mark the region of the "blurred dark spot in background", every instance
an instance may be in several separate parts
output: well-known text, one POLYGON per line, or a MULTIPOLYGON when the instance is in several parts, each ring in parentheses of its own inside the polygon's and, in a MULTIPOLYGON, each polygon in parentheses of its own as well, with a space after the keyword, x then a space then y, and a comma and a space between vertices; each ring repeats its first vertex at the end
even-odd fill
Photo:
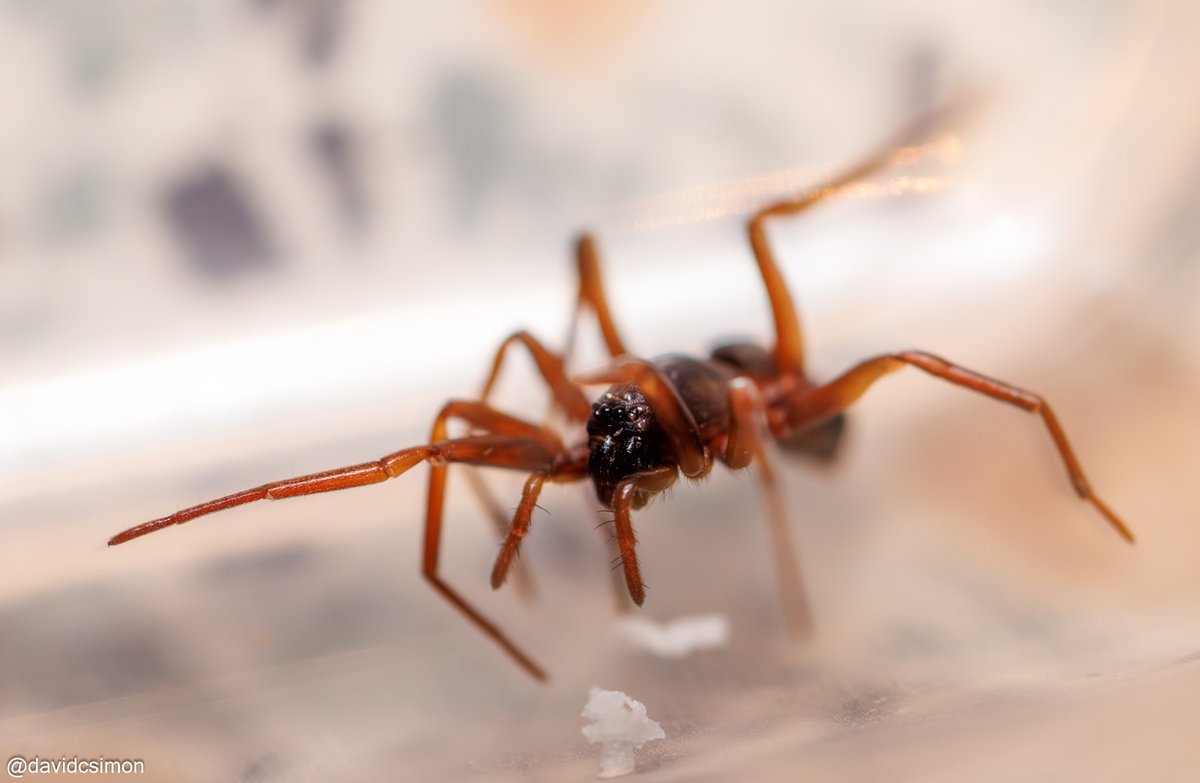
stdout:
POLYGON ((441 142, 450 168, 448 179, 457 216, 464 223, 473 223, 491 191, 498 186, 505 175, 505 163, 512 158, 514 114, 512 101, 499 84, 484 74, 476 72, 460 71, 448 74, 436 88, 431 113, 434 137, 441 142))
POLYGON ((148 607, 130 608, 137 600, 137 593, 89 582, 51 591, 0 607, 0 624, 8 638, 3 649, 4 665, 12 670, 56 672, 53 676, 27 678, 5 677, 0 685, 0 700, 7 704, 32 703, 44 709, 54 709, 167 685, 190 673, 190 666, 173 643, 156 631, 164 619, 148 607), (113 631, 111 617, 129 609, 118 633, 113 631))
POLYGON ((343 29, 345 6, 344 0, 252 0, 252 4, 263 11, 284 13, 290 17, 289 21, 296 25, 302 59, 308 66, 321 67, 332 61, 343 29))
POLYGON ((314 67, 324 65, 332 60, 340 35, 345 5, 344 0, 310 0, 307 24, 303 39, 303 51, 306 62, 314 67))
POLYGON ((944 57, 934 41, 927 41, 915 45, 908 54, 907 67, 902 70, 906 88, 902 93, 901 110, 911 112, 913 116, 919 116, 933 111, 946 100, 944 87, 944 57))
POLYGON ((368 215, 368 203, 359 172, 357 149, 351 133, 344 124, 336 121, 327 121, 319 124, 311 131, 310 146, 320 172, 331 194, 334 207, 339 220, 347 235, 357 235, 364 230, 368 215))
POLYGON ((170 187, 162 201, 168 225, 180 244, 186 258, 200 276, 216 280, 223 280, 256 268, 269 268, 275 260, 266 232, 248 197, 234 176, 219 165, 215 164, 170 187))

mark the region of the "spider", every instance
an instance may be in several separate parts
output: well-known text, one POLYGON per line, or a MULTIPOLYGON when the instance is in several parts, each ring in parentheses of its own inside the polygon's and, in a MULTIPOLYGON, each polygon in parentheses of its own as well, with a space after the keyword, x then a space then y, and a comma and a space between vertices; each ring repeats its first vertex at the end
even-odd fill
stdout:
POLYGON ((600 503, 611 512, 627 596, 640 607, 646 596, 637 554, 632 514, 683 476, 694 481, 709 475, 716 461, 735 471, 755 464, 767 499, 788 626, 803 633, 811 617, 794 562, 779 490, 764 449, 767 435, 783 450, 827 460, 835 456, 844 428, 844 412, 881 377, 908 366, 1034 414, 1042 419, 1074 488, 1128 543, 1135 541, 1132 532, 1093 491, 1050 405, 1040 396, 921 351, 910 350, 870 357, 824 384, 812 381, 805 371, 805 347, 797 313, 765 231, 773 218, 801 214, 896 162, 912 160, 912 149, 894 143, 822 186, 760 208, 746 223, 750 245, 764 284, 774 324, 774 345, 768 348, 748 343, 721 344, 706 359, 673 354, 646 361, 629 352, 610 313, 594 238, 583 233, 575 244, 579 287, 565 352, 558 355, 525 330, 514 333, 501 342, 479 399, 447 401, 434 420, 428 443, 407 448, 370 462, 277 481, 193 506, 118 533, 109 540, 110 547, 202 516, 258 500, 287 498, 372 484, 400 476, 422 462, 430 465, 421 573, 435 589, 536 679, 545 680, 545 669, 443 579, 438 569, 447 471, 450 463, 515 470, 528 475, 490 576, 492 588, 499 588, 506 580, 545 484, 591 481, 600 503), (538 425, 496 409, 487 402, 511 346, 527 350, 573 434, 568 441, 550 426, 538 425), (600 370, 572 378, 565 367, 580 317, 590 309, 612 362, 600 370), (448 438, 447 425, 453 419, 470 428, 464 437, 448 438), (583 386, 608 386, 596 401, 590 401, 583 386))

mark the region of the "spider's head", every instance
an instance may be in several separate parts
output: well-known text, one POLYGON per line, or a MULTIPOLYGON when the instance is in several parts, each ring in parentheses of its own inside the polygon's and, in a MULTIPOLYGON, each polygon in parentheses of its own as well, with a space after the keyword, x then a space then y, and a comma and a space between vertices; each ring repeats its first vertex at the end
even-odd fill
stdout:
MULTIPOLYGON (((587 424, 589 447, 588 469, 594 483, 598 497, 605 507, 611 508, 613 495, 619 483, 630 475, 650 469, 663 463, 664 456, 669 453, 665 434, 657 422, 653 411, 639 388, 631 383, 610 388, 592 405, 592 412, 587 424)), ((645 506, 651 493, 639 492, 634 497, 634 508, 645 506)))

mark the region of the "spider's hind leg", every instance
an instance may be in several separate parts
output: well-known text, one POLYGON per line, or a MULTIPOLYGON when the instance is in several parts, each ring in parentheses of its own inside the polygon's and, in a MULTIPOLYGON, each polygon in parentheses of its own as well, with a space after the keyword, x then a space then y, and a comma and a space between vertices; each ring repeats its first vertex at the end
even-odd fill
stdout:
POLYGON ((1094 492, 1052 408, 1041 396, 959 366, 931 354, 918 351, 907 351, 880 356, 866 360, 829 383, 812 389, 795 400, 789 415, 789 424, 801 430, 807 422, 819 421, 841 412, 856 401, 879 379, 906 366, 914 366, 931 375, 1022 409, 1040 417, 1058 452, 1070 480, 1079 497, 1096 509, 1123 539, 1131 543, 1135 542, 1133 534, 1123 522, 1094 492))
POLYGON ((811 609, 795 555, 795 547, 782 495, 763 443, 762 434, 766 426, 765 407, 756 385, 744 377, 730 381, 728 394, 731 414, 730 431, 722 459, 730 469, 746 468, 754 462, 766 501, 769 527, 781 602, 789 630, 794 638, 803 640, 811 637, 813 625, 811 609))

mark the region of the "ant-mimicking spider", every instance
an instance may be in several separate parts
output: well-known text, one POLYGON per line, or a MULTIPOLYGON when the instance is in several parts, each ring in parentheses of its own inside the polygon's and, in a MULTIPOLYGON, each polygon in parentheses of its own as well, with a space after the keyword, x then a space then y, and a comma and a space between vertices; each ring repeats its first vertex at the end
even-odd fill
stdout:
POLYGON ((827 383, 814 383, 804 371, 805 349, 797 314, 767 237, 766 226, 772 218, 799 214, 870 177, 893 162, 912 159, 912 149, 890 144, 863 163, 800 196, 772 203, 752 214, 747 225, 751 248, 766 290, 774 323, 775 343, 770 350, 750 343, 723 344, 703 359, 674 354, 650 360, 635 357, 626 348, 609 311, 594 240, 586 233, 577 240, 575 257, 580 284, 565 353, 557 355, 524 330, 511 335, 499 346, 480 399, 447 401, 434 420, 428 443, 401 450, 374 461, 270 483, 197 505, 123 531, 108 540, 111 546, 208 514, 262 499, 279 499, 362 486, 394 478, 425 461, 430 467, 421 573, 434 588, 535 678, 545 680, 545 671, 441 577, 438 569, 447 470, 450 463, 509 469, 529 474, 491 574, 491 586, 498 589, 507 577, 544 485, 591 480, 601 504, 611 511, 628 596, 640 607, 646 595, 637 556, 632 514, 683 476, 696 481, 708 475, 717 460, 736 471, 755 463, 767 497, 786 612, 793 630, 807 628, 810 614, 794 562, 779 492, 764 450, 764 430, 781 449, 829 460, 837 449, 844 428, 844 411, 881 377, 908 366, 1040 416, 1059 453, 1076 493, 1093 507, 1131 544, 1132 533, 1093 491, 1052 409, 1040 396, 921 351, 889 353, 867 359, 827 383), (528 350, 557 407, 571 424, 586 430, 566 443, 556 430, 512 416, 487 404, 509 347, 518 344, 528 350), (583 311, 593 312, 612 363, 608 367, 572 379, 564 366, 583 311), (461 420, 470 430, 464 437, 448 438, 447 422, 461 420), (592 384, 610 387, 593 403, 580 387, 592 384))

